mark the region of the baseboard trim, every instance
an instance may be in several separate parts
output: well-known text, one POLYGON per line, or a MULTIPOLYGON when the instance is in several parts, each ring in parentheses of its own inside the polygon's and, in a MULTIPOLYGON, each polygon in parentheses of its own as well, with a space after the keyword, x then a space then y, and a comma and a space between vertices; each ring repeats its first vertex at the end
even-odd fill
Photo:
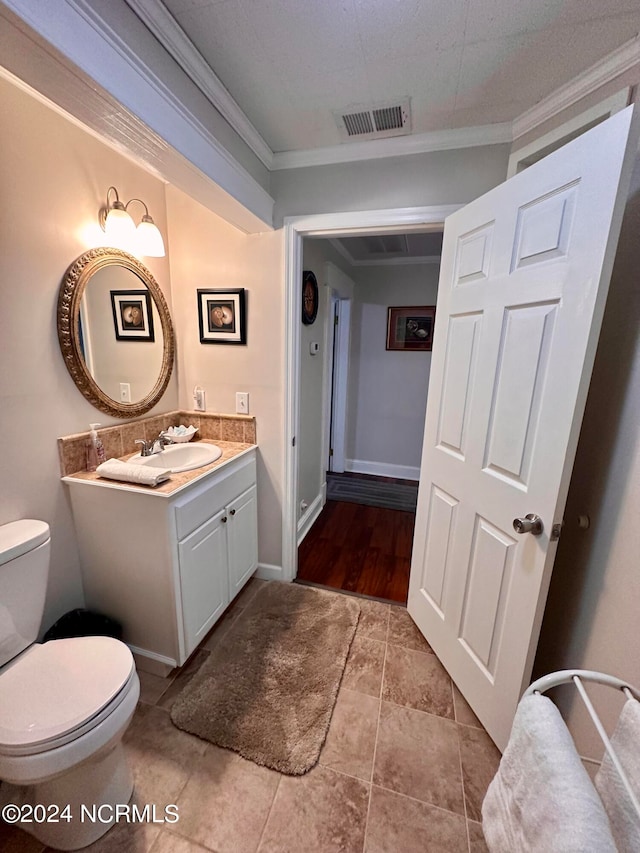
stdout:
POLYGON ((283 567, 278 565, 259 563, 257 569, 254 575, 254 577, 265 580, 276 580, 280 581, 284 580, 283 567))
POLYGON ((326 482, 322 487, 321 491, 307 509, 304 515, 299 519, 297 529, 297 543, 299 547, 302 542, 320 514, 326 501, 326 482))
POLYGON ((161 677, 166 677, 175 667, 179 665, 176 659, 167 657, 131 644, 127 644, 135 659, 137 668, 139 669, 161 677))
POLYGON ((357 460, 345 459, 345 470, 349 472, 367 474, 419 481, 420 477, 420 470, 418 467, 398 465, 387 463, 381 463, 363 460, 357 460))

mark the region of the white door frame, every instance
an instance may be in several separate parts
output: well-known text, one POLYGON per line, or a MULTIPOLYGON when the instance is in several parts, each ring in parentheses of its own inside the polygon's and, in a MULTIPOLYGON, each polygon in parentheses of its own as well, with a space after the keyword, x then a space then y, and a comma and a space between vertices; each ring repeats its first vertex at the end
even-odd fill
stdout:
POLYGON ((376 234, 417 231, 441 228, 446 217, 464 205, 458 204, 448 205, 347 212, 288 217, 284 221, 285 273, 285 334, 284 338, 285 380, 284 410, 285 444, 283 457, 282 580, 293 581, 297 572, 297 508, 296 504, 298 459, 295 441, 299 427, 300 326, 301 306, 302 242, 305 236, 326 237, 346 236, 361 233, 376 234))

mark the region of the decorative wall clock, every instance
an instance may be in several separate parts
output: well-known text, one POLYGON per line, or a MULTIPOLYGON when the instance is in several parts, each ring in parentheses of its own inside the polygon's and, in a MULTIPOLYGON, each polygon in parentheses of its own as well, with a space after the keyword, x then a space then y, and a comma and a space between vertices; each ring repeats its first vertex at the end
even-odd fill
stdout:
POLYGON ((313 324, 316 319, 318 310, 318 301, 319 297, 317 279, 312 271, 303 271, 302 286, 302 324, 309 325, 313 324))

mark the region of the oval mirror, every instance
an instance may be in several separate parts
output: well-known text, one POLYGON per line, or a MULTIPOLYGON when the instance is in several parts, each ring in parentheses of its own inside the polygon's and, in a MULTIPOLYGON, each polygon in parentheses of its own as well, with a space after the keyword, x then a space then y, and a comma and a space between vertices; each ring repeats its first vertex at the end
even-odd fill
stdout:
POLYGON ((99 410, 116 417, 134 417, 148 412, 162 397, 172 373, 174 357, 174 334, 167 303, 151 272, 132 255, 116 248, 96 248, 84 253, 68 268, 61 285, 58 302, 58 336, 65 364, 81 393, 99 410))

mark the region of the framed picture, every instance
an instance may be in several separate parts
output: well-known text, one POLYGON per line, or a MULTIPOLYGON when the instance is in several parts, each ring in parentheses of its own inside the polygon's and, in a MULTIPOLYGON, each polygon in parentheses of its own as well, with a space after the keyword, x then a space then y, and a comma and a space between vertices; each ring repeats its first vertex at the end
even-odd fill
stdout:
POLYGON ((432 347, 435 316, 435 306, 388 307, 387 337, 386 350, 409 351, 431 351, 432 347))
POLYGON ((316 319, 318 311, 318 301, 319 297, 317 280, 313 271, 304 271, 302 283, 302 322, 306 325, 310 325, 314 323, 316 319))
POLYGON ((114 322, 116 340, 155 342, 154 332, 152 306, 150 294, 148 290, 110 291, 114 322))
POLYGON ((199 319, 200 341, 203 344, 246 344, 246 309, 245 290, 242 288, 226 290, 211 290, 197 289, 199 319))

